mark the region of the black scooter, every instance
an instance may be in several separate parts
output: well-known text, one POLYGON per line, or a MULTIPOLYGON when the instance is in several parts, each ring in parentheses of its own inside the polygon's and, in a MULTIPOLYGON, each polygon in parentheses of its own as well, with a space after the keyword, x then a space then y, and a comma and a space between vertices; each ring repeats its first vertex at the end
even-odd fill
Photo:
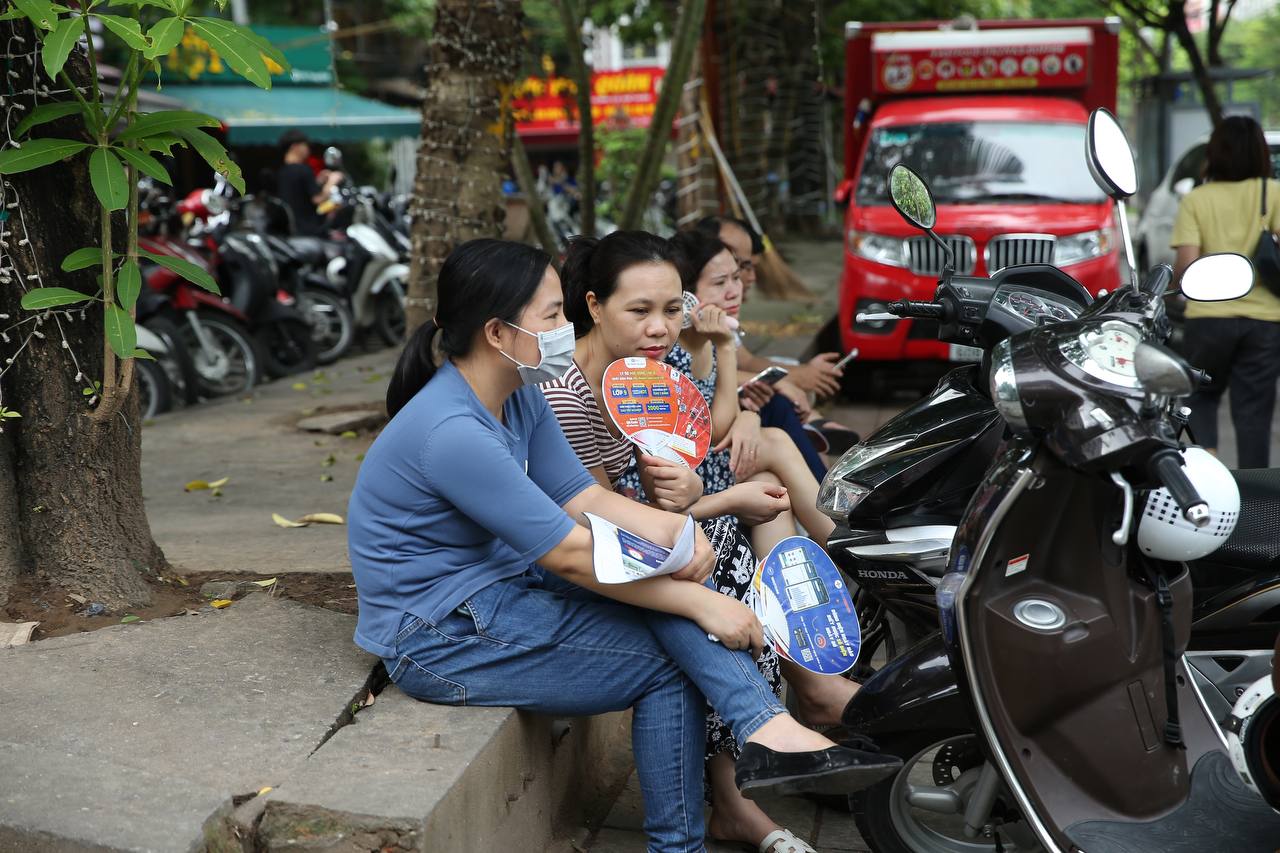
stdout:
MULTIPOLYGON (((1280 816, 1241 783, 1225 753, 1225 740, 1183 658, 1191 626, 1191 575, 1185 564, 1146 557, 1134 544, 1135 491, 1164 486, 1190 524, 1220 523, 1180 467, 1177 406, 1198 379, 1181 359, 1158 345, 1170 273, 1157 268, 1142 288, 1122 288, 1071 320, 1019 332, 997 348, 990 382, 1000 415, 1012 430, 964 511, 936 592, 943 630, 939 642, 914 647, 870 678, 855 698, 845 722, 876 738, 885 750, 904 757, 901 773, 851 798, 861 833, 877 853, 997 850, 1126 853, 1181 851, 1273 851, 1280 837, 1280 816), (1096 343, 1108 336, 1107 353, 1096 343)), ((1099 112, 1090 120, 1090 167, 1117 202, 1132 192, 1134 168, 1122 133, 1109 114, 1099 112)), ((1183 279, 1184 294, 1196 297, 1196 279, 1247 292, 1252 272, 1240 256, 1210 256, 1197 262, 1183 279)), ((916 188, 898 210, 922 228, 932 227, 932 200, 919 177, 901 167, 894 182, 916 188)))
MULTIPOLYGON (((949 265, 943 270, 935 302, 895 302, 888 316, 928 317, 939 321, 939 340, 978 347, 985 353, 981 364, 959 367, 945 376, 931 394, 899 414, 845 455, 831 469, 820 490, 819 507, 838 523, 827 544, 830 555, 851 580, 863 632, 863 651, 857 675, 868 678, 878 654, 889 660, 938 629, 937 592, 960 518, 1008 431, 989 393, 992 349, 1012 335, 1037 327, 1071 321, 1093 306, 1094 300, 1078 282, 1051 265, 1027 265, 1005 268, 990 278, 954 275, 949 265)), ((1233 471, 1241 496, 1241 519, 1230 539, 1215 554, 1191 564, 1195 600, 1189 665, 1216 717, 1223 720, 1246 687, 1270 671, 1275 636, 1280 633, 1280 538, 1274 534, 1273 521, 1280 509, 1280 469, 1233 471)), ((1122 289, 1102 301, 1107 311, 1135 320, 1131 295, 1122 289)), ((1166 341, 1170 327, 1163 311, 1152 321, 1153 340, 1166 341)), ((1168 276, 1171 270, 1163 266, 1152 274, 1168 276)))

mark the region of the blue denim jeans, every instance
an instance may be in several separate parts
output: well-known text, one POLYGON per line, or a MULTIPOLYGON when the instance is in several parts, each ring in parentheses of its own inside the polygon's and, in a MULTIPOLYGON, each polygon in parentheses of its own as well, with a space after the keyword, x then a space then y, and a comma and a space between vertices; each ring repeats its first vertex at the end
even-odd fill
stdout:
POLYGON ((385 660, 393 681, 410 696, 426 701, 455 705, 511 706, 549 715, 588 715, 633 708, 633 751, 645 807, 645 829, 650 853, 700 853, 703 849, 703 758, 707 702, 727 721, 740 744, 768 720, 784 711, 747 652, 727 650, 688 619, 613 602, 548 574, 535 571, 487 586, 435 625, 406 614, 396 641, 397 658, 385 660))

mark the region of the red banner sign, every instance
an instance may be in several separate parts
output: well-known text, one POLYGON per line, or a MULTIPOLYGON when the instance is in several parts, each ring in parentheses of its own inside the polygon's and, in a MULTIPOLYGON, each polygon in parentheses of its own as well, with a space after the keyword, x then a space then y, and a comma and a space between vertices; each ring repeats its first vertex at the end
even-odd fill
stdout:
MULTIPOLYGON (((645 128, 649 126, 656 104, 664 69, 655 67, 593 72, 591 99, 593 125, 609 124, 628 127, 645 128)), ((572 79, 561 77, 529 77, 522 82, 516 92, 513 101, 517 131, 523 135, 576 133, 579 127, 576 96, 577 88, 572 79)))
POLYGON ((885 94, 1073 88, 1086 86, 1089 75, 1088 65, 1092 36, 1086 27, 1063 27, 1037 30, 1011 30, 885 33, 876 35, 873 43, 875 92, 885 94))

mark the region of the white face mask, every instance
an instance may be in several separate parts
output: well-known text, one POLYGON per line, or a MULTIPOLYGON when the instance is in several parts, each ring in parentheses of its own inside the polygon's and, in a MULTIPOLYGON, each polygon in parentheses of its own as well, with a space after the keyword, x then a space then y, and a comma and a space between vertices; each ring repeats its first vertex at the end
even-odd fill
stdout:
POLYGON ((500 350, 501 354, 517 365, 518 371, 525 385, 535 385, 555 380, 563 376, 572 364, 575 350, 574 326, 571 322, 552 330, 538 333, 531 332, 511 323, 507 324, 519 331, 537 338, 540 356, 540 362, 535 366, 525 365, 500 350))

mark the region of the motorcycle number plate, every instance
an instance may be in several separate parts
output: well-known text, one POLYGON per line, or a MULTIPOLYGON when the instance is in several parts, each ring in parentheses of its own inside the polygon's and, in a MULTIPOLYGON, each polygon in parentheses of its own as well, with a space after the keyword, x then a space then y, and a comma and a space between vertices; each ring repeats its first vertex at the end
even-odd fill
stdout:
POLYGON ((955 362, 981 362, 983 355, 983 350, 977 347, 955 344, 949 344, 949 360, 955 362))

